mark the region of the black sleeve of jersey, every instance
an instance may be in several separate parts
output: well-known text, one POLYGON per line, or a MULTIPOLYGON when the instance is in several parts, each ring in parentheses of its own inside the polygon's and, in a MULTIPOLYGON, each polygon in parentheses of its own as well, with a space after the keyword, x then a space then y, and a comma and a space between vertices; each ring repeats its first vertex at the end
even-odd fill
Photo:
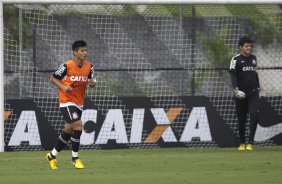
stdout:
MULTIPOLYGON (((257 82, 258 86, 259 89, 260 87, 260 85, 258 73, 255 74, 257 74, 256 77, 257 82)), ((257 63, 257 59, 255 55, 253 55, 254 58, 256 62, 257 63)), ((256 65, 257 68, 257 64, 256 65)))
POLYGON ((237 77, 236 72, 230 72, 231 79, 231 83, 234 90, 236 87, 238 87, 237 82, 237 77))
POLYGON ((257 75, 257 80, 258 86, 260 89, 260 84, 258 74, 257 75))
POLYGON ((94 72, 94 68, 91 64, 90 74, 89 72, 88 79, 95 81, 93 82, 96 82, 96 77, 94 72))
POLYGON ((67 66, 65 62, 64 64, 63 64, 52 74, 54 78, 59 79, 57 80, 62 80, 67 74, 67 66))
POLYGON ((235 58, 234 60, 234 56, 231 60, 230 66, 230 70, 228 71, 230 71, 231 83, 234 90, 236 87, 238 87, 237 81, 236 66, 236 62, 237 62, 235 58))

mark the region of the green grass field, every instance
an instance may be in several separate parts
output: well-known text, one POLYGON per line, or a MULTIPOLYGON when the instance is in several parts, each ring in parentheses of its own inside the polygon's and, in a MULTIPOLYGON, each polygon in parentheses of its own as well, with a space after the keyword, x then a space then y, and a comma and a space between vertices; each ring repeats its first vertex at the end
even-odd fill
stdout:
POLYGON ((0 153, 0 184, 22 184, 27 183, 40 184, 42 183, 73 184, 77 183, 86 184, 92 183, 97 184, 162 184, 230 184, 234 183, 238 184, 242 183, 251 184, 269 184, 282 183, 282 146, 274 146, 272 147, 255 147, 255 150, 251 152, 240 152, 235 148, 230 148, 226 149, 220 148, 215 148, 211 149, 205 148, 174 148, 166 149, 162 148, 156 149, 135 149, 113 150, 89 150, 80 152, 80 157, 86 166, 85 170, 77 170, 72 167, 70 160, 71 151, 63 151, 58 157, 59 169, 55 171, 51 170, 45 158, 46 152, 41 152, 37 151, 31 152, 10 152, 0 153))

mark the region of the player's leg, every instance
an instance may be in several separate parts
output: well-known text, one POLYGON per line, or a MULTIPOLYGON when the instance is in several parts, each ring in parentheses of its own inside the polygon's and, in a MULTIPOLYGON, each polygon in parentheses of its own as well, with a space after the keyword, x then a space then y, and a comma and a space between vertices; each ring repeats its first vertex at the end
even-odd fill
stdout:
POLYGON ((54 157, 52 158, 56 158, 56 157, 61 150, 65 147, 70 139, 73 132, 73 130, 71 124, 67 123, 66 122, 64 129, 64 130, 60 136, 59 135, 58 140, 55 146, 51 152, 51 155, 54 157))
POLYGON ((62 133, 58 138, 58 140, 54 148, 51 153, 51 156, 53 156, 53 158, 57 158, 56 157, 61 150, 65 147, 70 139, 73 132, 72 126, 71 123, 73 118, 72 117, 71 111, 71 107, 61 107, 60 109, 64 119, 66 123, 64 127, 64 131, 62 133))
POLYGON ((76 161, 74 160, 78 159, 78 154, 80 143, 80 139, 82 132, 82 124, 81 120, 79 120, 77 121, 72 123, 72 126, 74 130, 71 138, 72 146, 72 161, 76 161))
POLYGON ((73 133, 71 137, 72 147, 72 160, 74 167, 80 169, 84 168, 84 166, 79 158, 78 154, 80 143, 80 138, 82 133, 83 127, 83 126, 82 122, 80 118, 81 118, 82 111, 76 107, 75 107, 71 110, 73 110, 73 121, 71 124, 73 131, 73 133))
POLYGON ((239 99, 235 98, 235 103, 237 116, 238 122, 238 126, 240 141, 240 145, 238 149, 241 150, 245 150, 245 127, 246 121, 247 107, 247 103, 246 99, 239 99))
POLYGON ((61 107, 60 109, 63 115, 64 119, 67 123, 65 125, 64 130, 60 136, 58 138, 57 142, 54 147, 52 151, 49 153, 47 153, 46 158, 49 162, 51 169, 57 169, 57 164, 56 157, 61 150, 66 146, 71 137, 73 131, 72 127, 70 123, 72 118, 69 109, 69 107, 61 107))
POLYGON ((249 141, 247 145, 247 150, 253 150, 252 145, 254 141, 254 138, 258 122, 258 113, 259 97, 259 93, 257 92, 253 93, 248 97, 248 108, 250 116, 250 120, 249 129, 250 130, 249 137, 249 141))

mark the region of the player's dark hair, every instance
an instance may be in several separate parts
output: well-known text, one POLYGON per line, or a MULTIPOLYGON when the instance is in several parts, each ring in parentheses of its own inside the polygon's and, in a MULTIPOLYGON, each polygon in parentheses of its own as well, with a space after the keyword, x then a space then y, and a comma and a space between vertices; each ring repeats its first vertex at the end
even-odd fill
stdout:
POLYGON ((80 47, 87 47, 87 46, 86 42, 82 40, 77 40, 79 41, 75 41, 72 45, 72 49, 73 51, 77 51, 80 47))
POLYGON ((244 36, 239 39, 239 44, 238 42, 239 46, 243 46, 245 43, 253 43, 253 41, 251 40, 252 39, 247 36, 244 36))

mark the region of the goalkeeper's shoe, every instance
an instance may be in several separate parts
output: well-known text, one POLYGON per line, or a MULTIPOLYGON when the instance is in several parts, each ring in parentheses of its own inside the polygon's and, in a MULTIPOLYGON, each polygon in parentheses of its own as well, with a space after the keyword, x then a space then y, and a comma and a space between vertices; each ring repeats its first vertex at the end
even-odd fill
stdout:
POLYGON ((72 161, 73 165, 76 169, 84 169, 85 166, 83 164, 80 159, 75 159, 77 160, 72 161))
POLYGON ((240 144, 239 148, 237 149, 240 151, 244 151, 246 149, 245 144, 240 144))
POLYGON ((253 148, 252 144, 247 144, 246 146, 246 150, 252 151, 253 149, 253 148))
POLYGON ((56 159, 52 158, 51 153, 47 153, 46 156, 46 158, 49 163, 51 169, 53 170, 57 170, 58 168, 57 167, 57 163, 56 159))

